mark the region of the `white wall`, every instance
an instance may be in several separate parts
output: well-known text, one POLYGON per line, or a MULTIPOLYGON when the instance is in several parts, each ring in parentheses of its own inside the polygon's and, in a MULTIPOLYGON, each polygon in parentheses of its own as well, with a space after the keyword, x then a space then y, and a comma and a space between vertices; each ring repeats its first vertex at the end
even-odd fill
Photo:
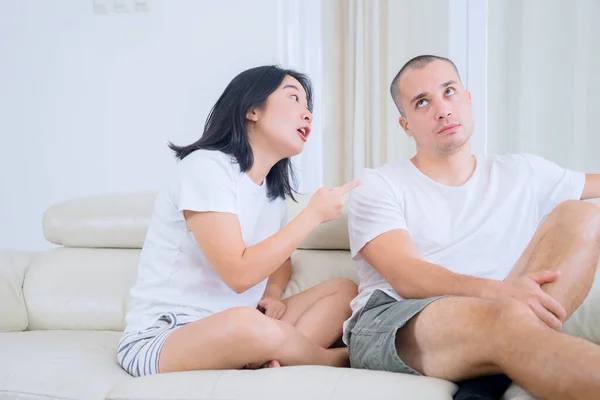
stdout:
POLYGON ((91 0, 17 0, 0 2, 0 248, 38 250, 50 247, 43 237, 41 226, 42 214, 48 206, 72 197, 101 193, 161 188, 176 162, 167 146, 168 141, 186 144, 199 138, 208 111, 231 78, 245 68, 266 63, 279 63, 282 57, 280 13, 281 2, 277 0, 244 1, 150 0, 151 10, 145 13, 94 14, 91 0))

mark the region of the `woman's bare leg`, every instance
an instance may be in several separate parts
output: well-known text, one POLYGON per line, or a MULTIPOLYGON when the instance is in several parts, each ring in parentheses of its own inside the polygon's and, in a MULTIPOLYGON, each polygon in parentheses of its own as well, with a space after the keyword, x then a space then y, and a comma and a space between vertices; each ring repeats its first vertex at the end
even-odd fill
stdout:
POLYGON ((267 317, 256 309, 245 307, 238 307, 227 310, 176 329, 166 340, 159 356, 159 373, 193 370, 222 369, 238 369, 250 364, 261 365, 270 360, 276 360, 282 365, 310 365, 345 366, 347 362, 347 354, 325 349, 304 336, 300 331, 288 323, 267 317))
POLYGON ((283 300, 287 307, 286 311, 281 320, 294 326, 313 342, 327 349, 341 337, 343 324, 351 315, 350 303, 357 294, 357 286, 351 279, 334 279, 322 283, 302 292, 283 300))

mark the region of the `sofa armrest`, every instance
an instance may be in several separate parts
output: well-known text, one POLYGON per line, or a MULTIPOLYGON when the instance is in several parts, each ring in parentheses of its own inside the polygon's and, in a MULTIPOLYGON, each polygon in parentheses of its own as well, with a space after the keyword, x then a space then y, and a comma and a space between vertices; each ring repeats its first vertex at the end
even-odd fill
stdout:
POLYGON ((0 332, 19 331, 26 330, 28 323, 27 311, 24 299, 23 290, 23 283, 26 270, 34 254, 29 252, 11 251, 0 251, 0 332))

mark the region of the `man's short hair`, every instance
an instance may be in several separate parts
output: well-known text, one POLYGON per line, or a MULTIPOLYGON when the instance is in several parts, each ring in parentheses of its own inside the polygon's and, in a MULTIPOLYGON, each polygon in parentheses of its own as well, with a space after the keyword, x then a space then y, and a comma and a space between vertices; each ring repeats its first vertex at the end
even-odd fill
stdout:
POLYGON ((390 93, 395 104, 401 115, 404 117, 405 113, 401 103, 400 79, 405 72, 410 69, 420 69, 437 60, 448 62, 452 65, 460 79, 460 75, 456 66, 450 59, 444 57, 432 55, 419 55, 406 62, 404 65, 396 75, 392 81, 390 88, 390 93))

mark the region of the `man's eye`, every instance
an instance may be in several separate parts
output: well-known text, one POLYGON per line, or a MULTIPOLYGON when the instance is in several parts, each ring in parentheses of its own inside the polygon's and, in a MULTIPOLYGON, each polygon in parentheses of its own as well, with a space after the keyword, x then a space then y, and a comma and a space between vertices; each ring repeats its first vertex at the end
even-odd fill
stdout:
POLYGON ((453 95, 455 93, 455 89, 454 88, 450 88, 450 87, 446 89, 446 95, 453 95))
POLYGON ((423 99, 421 99, 417 101, 416 106, 417 108, 425 106, 427 104, 427 100, 423 99))

